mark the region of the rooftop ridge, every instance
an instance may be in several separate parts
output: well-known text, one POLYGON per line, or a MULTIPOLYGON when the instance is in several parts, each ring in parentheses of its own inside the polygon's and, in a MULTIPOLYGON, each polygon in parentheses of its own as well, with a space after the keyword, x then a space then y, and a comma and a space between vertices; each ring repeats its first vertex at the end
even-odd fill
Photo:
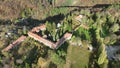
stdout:
POLYGON ((29 35, 32 39, 33 38, 38 41, 42 43, 47 46, 48 46, 53 49, 58 49, 65 41, 70 39, 72 35, 72 34, 67 32, 67 33, 64 34, 62 38, 60 38, 60 40, 55 43, 51 41, 40 36, 32 32, 39 32, 40 30, 43 31, 41 30, 42 28, 46 29, 46 26, 45 25, 41 25, 41 26, 34 27, 31 31, 28 32, 28 37, 29 35))
POLYGON ((46 39, 34 33, 30 32, 28 32, 28 36, 35 39, 36 40, 42 43, 47 46, 48 46, 53 49, 54 49, 55 43, 53 43, 53 42, 46 39))
POLYGON ((21 35, 23 36, 20 37, 15 41, 11 44, 10 44, 5 48, 1 51, 7 51, 11 49, 17 45, 19 44, 26 39, 26 36, 21 35))
POLYGON ((43 31, 41 30, 46 30, 46 25, 45 24, 38 26, 35 27, 30 31, 35 32, 39 32, 40 30, 43 31))
MULTIPOLYGON (((35 39, 36 40, 51 48, 54 49, 58 49, 65 41, 70 39, 72 35, 72 34, 67 32, 67 33, 64 34, 62 38, 60 38, 60 40, 55 43, 51 41, 48 39, 43 38, 43 37, 36 34, 34 33, 37 32, 41 31, 46 30, 46 26, 44 23, 43 25, 37 26, 33 28, 33 29, 28 32, 28 36, 35 39)), ((3 51, 7 51, 11 49, 15 46, 19 44, 26 39, 26 36, 22 36, 19 38, 11 44, 9 44, 5 49, 4 47, 3 51)))

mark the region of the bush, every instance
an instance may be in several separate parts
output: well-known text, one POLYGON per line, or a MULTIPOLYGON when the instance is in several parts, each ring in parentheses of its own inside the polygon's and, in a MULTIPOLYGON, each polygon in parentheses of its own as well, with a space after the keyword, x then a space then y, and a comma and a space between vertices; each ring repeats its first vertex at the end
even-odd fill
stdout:
POLYGON ((119 31, 120 27, 119 24, 114 24, 114 25, 110 27, 109 32, 113 33, 119 31))

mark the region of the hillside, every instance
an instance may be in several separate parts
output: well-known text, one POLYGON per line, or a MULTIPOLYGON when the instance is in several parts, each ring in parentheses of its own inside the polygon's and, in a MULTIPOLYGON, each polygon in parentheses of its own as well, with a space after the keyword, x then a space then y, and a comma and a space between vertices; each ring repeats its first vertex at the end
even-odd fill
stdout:
POLYGON ((118 0, 0 0, 0 54, 0 68, 119 68, 120 66, 120 12, 120 1, 118 0))

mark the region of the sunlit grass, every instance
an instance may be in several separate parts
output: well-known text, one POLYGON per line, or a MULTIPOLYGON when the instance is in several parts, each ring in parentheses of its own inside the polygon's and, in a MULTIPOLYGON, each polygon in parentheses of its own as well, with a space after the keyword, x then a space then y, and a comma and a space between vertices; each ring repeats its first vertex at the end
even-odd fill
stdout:
POLYGON ((69 45, 68 50, 67 58, 66 61, 66 65, 64 66, 68 67, 69 66, 71 68, 83 68, 87 67, 87 66, 89 62, 89 59, 90 53, 87 49, 85 44, 85 49, 84 47, 82 48, 81 48, 78 46, 69 45))

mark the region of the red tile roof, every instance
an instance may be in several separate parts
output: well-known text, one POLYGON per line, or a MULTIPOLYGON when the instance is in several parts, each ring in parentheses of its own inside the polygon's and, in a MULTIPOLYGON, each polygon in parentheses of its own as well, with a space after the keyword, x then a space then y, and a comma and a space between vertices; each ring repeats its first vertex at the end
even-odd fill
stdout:
POLYGON ((41 25, 41 26, 34 27, 29 33, 28 31, 28 36, 29 36, 42 43, 47 46, 48 46, 53 49, 57 49, 67 40, 71 38, 72 34, 70 33, 65 33, 63 37, 61 39, 55 43, 47 39, 43 38, 43 37, 38 35, 32 32, 39 32, 41 30, 45 30, 46 28, 46 26, 45 25, 41 25))
POLYGON ((55 44, 53 42, 43 38, 43 37, 40 36, 34 33, 30 32, 28 32, 28 36, 29 36, 42 43, 47 46, 48 46, 53 49, 54 49, 55 44))
POLYGON ((65 41, 70 39, 72 36, 72 34, 70 33, 65 33, 63 37, 58 41, 54 44, 56 44, 55 48, 56 47, 57 50, 65 41))
MULTIPOLYGON (((65 33, 63 37, 58 41, 55 43, 38 35, 33 32, 39 32, 41 29, 41 31, 46 29, 46 26, 45 25, 41 25, 41 26, 34 27, 31 31, 28 32, 28 36, 29 36, 42 43, 47 46, 48 46, 53 49, 57 49, 67 40, 71 38, 72 34, 70 33, 65 33)), ((26 39, 26 36, 22 36, 19 38, 11 44, 7 46, 7 47, 3 49, 3 51, 7 51, 11 49, 17 45, 19 44, 26 39)))
POLYGON ((31 31, 34 32, 39 32, 40 30, 43 31, 41 30, 46 30, 46 26, 44 24, 33 28, 31 31))
POLYGON ((17 45, 19 44, 26 39, 26 36, 22 36, 19 38, 11 44, 7 46, 7 47, 3 49, 3 51, 7 51, 11 49, 17 45))
POLYGON ((83 17, 83 15, 79 15, 75 17, 75 19, 81 22, 81 20, 83 17))

